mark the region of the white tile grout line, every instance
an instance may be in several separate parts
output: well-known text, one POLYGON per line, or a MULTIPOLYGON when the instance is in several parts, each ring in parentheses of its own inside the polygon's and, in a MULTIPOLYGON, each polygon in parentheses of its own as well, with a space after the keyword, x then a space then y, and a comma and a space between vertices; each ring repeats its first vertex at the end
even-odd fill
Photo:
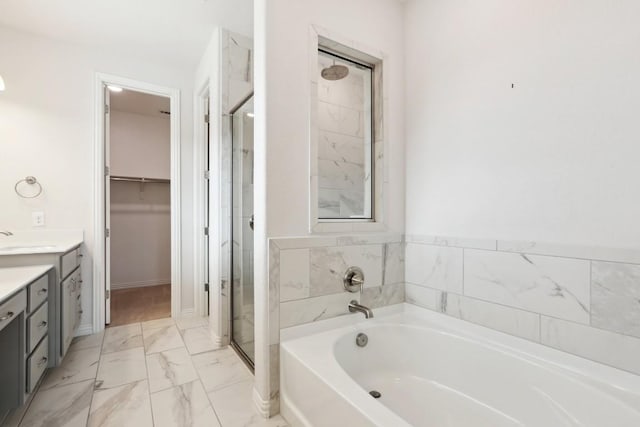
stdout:
POLYGON ((102 333, 102 339, 99 346, 100 350, 98 360, 98 365, 96 369, 96 375, 93 382, 93 386, 91 396, 87 413, 86 425, 88 426, 91 415, 91 410, 93 403, 93 399, 95 395, 97 379, 103 354, 102 353, 103 346, 106 335, 106 327, 102 333))

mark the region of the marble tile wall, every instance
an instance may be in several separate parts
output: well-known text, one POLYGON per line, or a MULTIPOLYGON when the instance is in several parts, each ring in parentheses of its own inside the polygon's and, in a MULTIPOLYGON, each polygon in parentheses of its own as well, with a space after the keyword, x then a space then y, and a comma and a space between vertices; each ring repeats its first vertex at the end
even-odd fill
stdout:
MULTIPOLYGON (((348 76, 341 80, 331 81, 318 77, 318 176, 318 213, 321 218, 336 218, 365 215, 365 188, 370 187, 371 173, 366 153, 371 151, 370 129, 368 133, 365 124, 370 113, 364 110, 366 81, 365 83, 364 73, 354 67, 351 70, 348 76)), ((332 65, 332 60, 327 56, 319 55, 318 74, 325 68, 332 65)))
POLYGON ((518 242, 483 239, 465 239, 428 236, 406 236, 406 302, 414 304, 562 350, 625 370, 640 374, 640 250, 578 247, 534 242, 518 242))
POLYGON ((354 299, 373 308, 405 302, 404 276, 405 272, 405 254, 403 237, 399 234, 378 233, 365 235, 269 239, 269 324, 271 352, 270 370, 271 405, 279 408, 279 346, 281 329, 349 314, 348 303, 354 299), (365 283, 362 294, 344 292, 342 278, 344 273, 349 266, 358 266, 364 271, 365 283))

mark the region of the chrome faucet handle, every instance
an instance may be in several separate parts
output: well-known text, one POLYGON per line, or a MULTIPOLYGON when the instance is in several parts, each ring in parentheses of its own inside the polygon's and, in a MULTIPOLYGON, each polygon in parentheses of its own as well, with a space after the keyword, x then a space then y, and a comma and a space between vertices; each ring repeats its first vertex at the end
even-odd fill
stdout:
POLYGON ((345 273, 343 277, 343 283, 345 290, 352 293, 361 292, 364 284, 364 274, 362 270, 358 267, 353 266, 348 268, 345 273))

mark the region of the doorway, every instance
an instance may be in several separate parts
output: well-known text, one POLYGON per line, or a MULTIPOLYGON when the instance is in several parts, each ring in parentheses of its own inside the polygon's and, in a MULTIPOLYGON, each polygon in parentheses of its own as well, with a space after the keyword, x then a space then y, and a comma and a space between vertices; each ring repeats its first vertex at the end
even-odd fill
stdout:
POLYGON ((255 357, 254 326, 255 313, 254 308, 254 270, 253 266, 254 246, 253 186, 254 181, 254 151, 253 94, 231 112, 232 121, 231 198, 232 213, 231 218, 231 288, 231 344, 245 360, 249 366, 253 369, 255 357))
POLYGON ((108 108, 106 116, 106 156, 109 173, 106 185, 108 202, 106 209, 109 249, 107 260, 110 294, 106 323, 113 326, 171 317, 171 261, 170 151, 170 98, 125 89, 111 85, 105 88, 108 108))
POLYGON ((164 317, 178 317, 181 303, 180 230, 180 125, 179 91, 125 78, 96 73, 96 145, 95 158, 96 170, 95 193, 94 300, 93 328, 96 333, 108 325, 124 324, 164 317))

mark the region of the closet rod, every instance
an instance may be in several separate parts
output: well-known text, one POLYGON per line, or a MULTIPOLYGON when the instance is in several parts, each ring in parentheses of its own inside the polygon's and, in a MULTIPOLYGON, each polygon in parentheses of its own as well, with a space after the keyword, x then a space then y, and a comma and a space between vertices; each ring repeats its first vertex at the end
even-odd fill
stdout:
POLYGON ((169 179, 150 178, 140 177, 115 176, 111 176, 110 179, 112 181, 134 182, 145 183, 170 183, 169 179))

